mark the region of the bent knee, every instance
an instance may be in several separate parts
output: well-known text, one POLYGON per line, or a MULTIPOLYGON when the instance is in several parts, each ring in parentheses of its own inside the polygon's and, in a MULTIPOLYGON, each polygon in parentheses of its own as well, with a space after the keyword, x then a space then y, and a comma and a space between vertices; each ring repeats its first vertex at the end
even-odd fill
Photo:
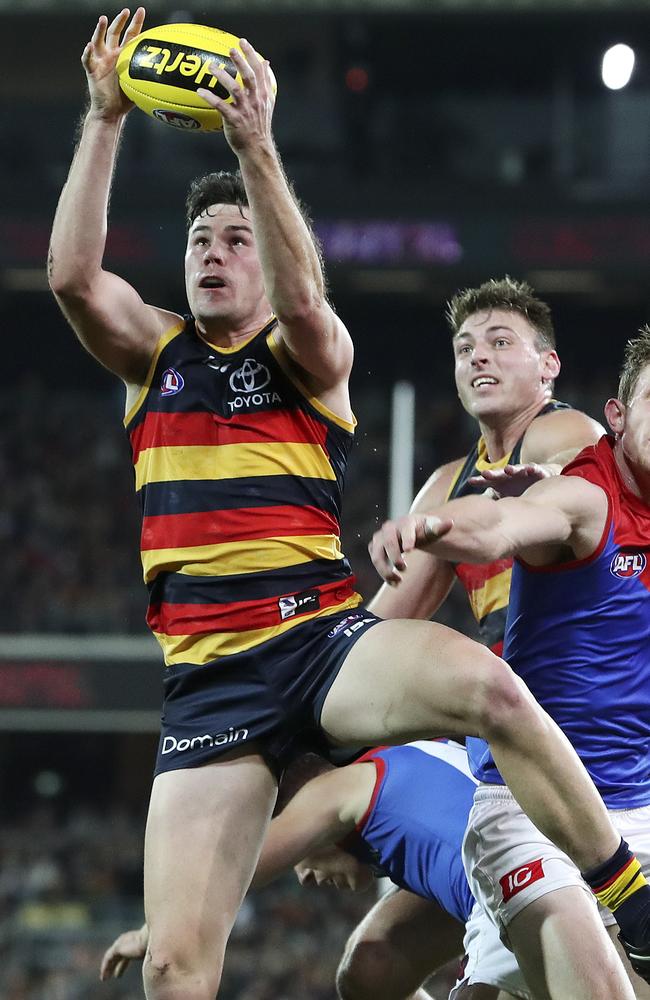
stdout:
POLYGON ((392 985, 398 968, 385 941, 362 940, 347 948, 339 965, 336 976, 337 993, 340 1000, 392 1000, 396 995, 392 985))
POLYGON ((517 720, 535 710, 535 706, 531 696, 522 680, 516 675, 505 661, 486 650, 487 656, 481 657, 475 675, 476 687, 470 700, 475 714, 474 722, 480 733, 486 739, 501 736, 509 730, 517 720))
POLYGON ((221 971, 214 959, 208 961, 192 950, 185 950, 181 947, 161 944, 147 949, 143 965, 144 982, 151 988, 153 996, 157 996, 158 992, 173 988, 178 991, 178 995, 190 997, 194 1000, 213 1000, 217 992, 221 976, 221 971))

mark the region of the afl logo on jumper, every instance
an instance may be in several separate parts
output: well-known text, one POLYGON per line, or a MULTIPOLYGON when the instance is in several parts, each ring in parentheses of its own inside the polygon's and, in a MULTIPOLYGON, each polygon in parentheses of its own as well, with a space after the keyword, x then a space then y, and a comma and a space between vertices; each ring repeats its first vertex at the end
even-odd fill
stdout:
POLYGON ((184 380, 180 374, 174 368, 167 368, 162 376, 160 393, 164 397, 174 395, 182 390, 184 386, 184 380))
POLYGON ((645 570, 647 563, 646 555, 642 552, 629 552, 627 553, 618 551, 614 556, 610 564, 610 571, 614 576, 624 579, 637 577, 645 570))

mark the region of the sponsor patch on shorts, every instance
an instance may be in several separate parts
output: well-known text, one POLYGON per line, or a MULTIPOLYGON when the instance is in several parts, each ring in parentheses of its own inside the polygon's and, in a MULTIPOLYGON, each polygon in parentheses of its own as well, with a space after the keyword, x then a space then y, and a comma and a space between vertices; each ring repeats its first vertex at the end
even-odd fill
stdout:
POLYGON ((520 866, 501 877, 499 881, 503 892, 503 901, 507 902, 513 897, 533 883, 544 878, 545 874, 543 868, 542 860, 541 858, 520 866))

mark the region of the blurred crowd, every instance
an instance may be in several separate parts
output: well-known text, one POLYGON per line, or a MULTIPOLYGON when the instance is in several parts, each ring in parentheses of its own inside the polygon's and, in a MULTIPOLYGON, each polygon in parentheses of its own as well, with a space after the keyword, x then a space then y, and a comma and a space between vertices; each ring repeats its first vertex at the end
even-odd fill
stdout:
MULTIPOLYGON (((143 1000, 139 963, 134 962, 122 979, 99 983, 99 967, 103 952, 117 934, 142 923, 141 866, 143 818, 130 816, 118 804, 100 811, 77 805, 62 815, 47 805, 38 805, 19 819, 4 823, 0 835, 0 996, 5 1000, 143 1000)), ((349 932, 374 901, 373 890, 359 895, 327 888, 301 888, 293 876, 289 876, 248 896, 239 915, 227 956, 222 992, 223 1000, 335 1000, 334 972, 349 932)))

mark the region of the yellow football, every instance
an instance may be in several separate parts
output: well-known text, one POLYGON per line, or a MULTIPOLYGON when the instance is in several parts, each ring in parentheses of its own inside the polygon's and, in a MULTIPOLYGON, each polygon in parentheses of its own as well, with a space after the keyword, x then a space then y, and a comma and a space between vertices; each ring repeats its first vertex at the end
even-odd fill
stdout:
POLYGON ((210 66, 214 61, 241 84, 241 78, 229 54, 233 48, 241 51, 238 37, 213 27, 188 23, 175 23, 147 29, 126 45, 119 55, 116 69, 121 88, 128 98, 142 110, 159 121, 179 129, 188 130, 216 131, 223 128, 222 116, 219 111, 209 106, 196 92, 199 87, 208 90, 229 101, 231 96, 212 74, 210 66))

